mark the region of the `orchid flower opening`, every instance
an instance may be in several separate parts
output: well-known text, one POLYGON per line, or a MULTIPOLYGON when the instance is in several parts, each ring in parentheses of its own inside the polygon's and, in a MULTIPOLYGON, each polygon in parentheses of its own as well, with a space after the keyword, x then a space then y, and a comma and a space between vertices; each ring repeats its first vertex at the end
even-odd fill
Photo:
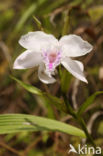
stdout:
POLYGON ((82 63, 81 62, 76 60, 73 60, 70 58, 82 56, 90 52, 93 48, 91 44, 86 41, 83 40, 80 36, 74 35, 66 35, 60 38, 62 39, 58 40, 53 36, 54 35, 43 33, 45 32, 39 31, 35 31, 37 32, 30 32, 20 38, 19 43, 22 46, 27 50, 19 56, 17 58, 14 63, 13 69, 23 69, 32 68, 36 66, 39 66, 38 71, 38 76, 40 80, 44 83, 49 84, 49 83, 53 83, 57 80, 52 76, 55 75, 56 67, 61 64, 74 76, 78 79, 87 83, 87 81, 83 73, 84 68, 82 63))

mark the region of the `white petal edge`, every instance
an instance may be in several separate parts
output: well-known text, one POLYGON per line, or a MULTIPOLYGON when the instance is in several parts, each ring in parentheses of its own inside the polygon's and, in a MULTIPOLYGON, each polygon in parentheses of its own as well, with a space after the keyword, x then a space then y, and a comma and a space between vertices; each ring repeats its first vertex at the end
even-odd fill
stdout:
POLYGON ((82 62, 75 60, 74 60, 78 65, 80 67, 81 71, 84 71, 84 66, 82 62))
POLYGON ((78 63, 78 61, 73 60, 69 58, 64 58, 61 63, 70 73, 78 79, 84 82, 88 83, 84 75, 82 69, 83 71, 83 66, 80 65, 81 62, 78 63))
POLYGON ((42 61, 42 57, 40 53, 38 53, 31 51, 27 50, 24 52, 16 58, 16 59, 13 66, 14 69, 25 69, 34 67, 39 65, 42 61))
POLYGON ((30 50, 34 50, 38 52, 41 52, 41 50, 45 50, 44 51, 49 48, 52 44, 52 46, 57 46, 59 43, 57 39, 52 35, 51 34, 47 34, 41 31, 36 31, 34 32, 30 32, 25 35, 21 36, 20 41, 19 39, 19 44, 25 48, 30 50))
POLYGON ((88 42, 82 39, 80 36, 74 35, 70 34, 72 35, 66 35, 62 37, 59 41, 63 54, 64 58, 66 56, 71 57, 75 57, 82 56, 90 52, 93 48, 93 46, 88 42))
POLYGON ((50 78, 45 72, 45 65, 43 64, 42 63, 39 67, 38 72, 38 76, 40 80, 41 81, 46 84, 51 84, 56 82, 56 80, 51 76, 50 78))

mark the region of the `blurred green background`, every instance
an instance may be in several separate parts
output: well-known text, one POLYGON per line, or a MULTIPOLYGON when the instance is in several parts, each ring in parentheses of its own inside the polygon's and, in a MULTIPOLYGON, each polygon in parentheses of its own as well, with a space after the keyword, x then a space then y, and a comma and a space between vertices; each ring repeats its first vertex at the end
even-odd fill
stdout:
MULTIPOLYGON (((59 78, 57 75, 58 83, 51 85, 46 85, 40 82, 37 76, 37 68, 33 69, 17 71, 12 69, 13 63, 15 59, 19 54, 23 52, 23 48, 17 43, 21 35, 25 34, 30 31, 35 31, 40 30, 40 25, 37 24, 33 17, 34 16, 40 21, 43 28, 47 33, 52 33, 59 39, 62 35, 66 34, 71 34, 73 33, 81 36, 93 45, 94 49, 89 55, 78 58, 83 62, 85 66, 85 74, 87 78, 89 83, 87 84, 79 81, 73 77, 63 69, 64 76, 62 82, 62 89, 68 96, 71 105, 76 111, 89 95, 97 91, 103 90, 103 0, 35 0, 0 0, 0 114, 11 113, 22 113, 48 117, 58 120, 63 121, 72 125, 78 126, 76 122, 70 116, 59 110, 53 105, 48 104, 48 102, 44 100, 39 97, 29 93, 22 88, 14 81, 9 77, 11 74, 25 82, 33 85, 39 88, 56 96, 60 96, 59 90, 60 88, 59 78)), ((77 137, 70 136, 57 132, 43 132, 29 133, 27 132, 15 134, 3 135, 0 136, 0 156, 68 156, 68 151, 70 142, 76 147, 80 143, 87 140, 83 140, 77 137)), ((97 145, 103 147, 103 95, 97 97, 91 106, 87 110, 84 115, 84 120, 86 121, 88 129, 92 135, 97 145)), ((74 154, 70 154, 71 156, 74 154)))

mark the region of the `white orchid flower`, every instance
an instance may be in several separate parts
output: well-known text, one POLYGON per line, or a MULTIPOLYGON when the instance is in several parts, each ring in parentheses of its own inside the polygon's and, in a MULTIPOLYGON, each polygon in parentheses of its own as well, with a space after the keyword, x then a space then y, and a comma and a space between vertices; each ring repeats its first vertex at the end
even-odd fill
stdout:
POLYGON ((72 60, 71 57, 75 57, 82 56, 88 53, 92 50, 92 45, 85 41, 79 36, 75 35, 66 35, 62 37, 61 38, 59 41, 52 35, 51 34, 47 34, 41 31, 38 31, 34 32, 30 32, 27 34, 21 37, 19 41, 20 45, 27 49, 26 51, 19 56, 17 58, 14 63, 13 69, 24 69, 31 68, 37 66, 39 66, 38 72, 38 76, 41 81, 46 84, 53 83, 56 81, 54 77, 51 76, 55 74, 55 70, 57 66, 61 64, 73 75, 80 80, 86 82, 87 84, 87 81, 83 73, 84 68, 82 63, 80 61, 72 60))

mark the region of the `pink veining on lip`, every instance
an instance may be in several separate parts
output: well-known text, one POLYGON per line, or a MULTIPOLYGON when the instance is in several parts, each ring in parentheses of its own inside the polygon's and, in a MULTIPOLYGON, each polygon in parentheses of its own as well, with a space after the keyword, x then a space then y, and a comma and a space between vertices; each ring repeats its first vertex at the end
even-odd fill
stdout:
POLYGON ((61 53, 59 52, 51 52, 47 53, 49 52, 44 52, 43 55, 44 60, 46 67, 47 68, 49 72, 54 70, 56 66, 60 63, 61 57, 61 53))
POLYGON ((50 53, 48 57, 49 59, 50 64, 51 63, 55 62, 55 61, 57 57, 57 53, 50 53))
POLYGON ((53 63, 49 63, 49 69, 50 71, 53 67, 53 63))

